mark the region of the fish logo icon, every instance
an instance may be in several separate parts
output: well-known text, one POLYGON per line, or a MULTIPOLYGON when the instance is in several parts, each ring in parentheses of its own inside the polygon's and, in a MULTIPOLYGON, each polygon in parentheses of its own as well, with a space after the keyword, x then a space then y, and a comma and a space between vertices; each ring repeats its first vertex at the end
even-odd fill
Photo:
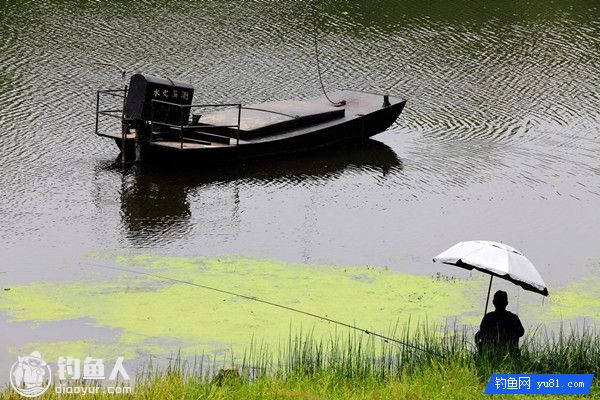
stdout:
POLYGON ((42 359, 41 354, 37 351, 33 351, 29 356, 19 357, 17 361, 12 366, 10 372, 10 383, 13 389, 22 396, 31 398, 36 397, 44 393, 49 387, 51 383, 51 371, 49 365, 42 359))

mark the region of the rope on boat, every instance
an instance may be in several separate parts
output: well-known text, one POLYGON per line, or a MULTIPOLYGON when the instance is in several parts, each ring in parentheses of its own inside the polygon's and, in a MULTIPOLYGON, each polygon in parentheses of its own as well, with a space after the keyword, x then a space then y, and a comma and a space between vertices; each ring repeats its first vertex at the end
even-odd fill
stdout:
POLYGON ((316 10, 315 6, 313 1, 311 7, 313 23, 313 34, 315 54, 317 68, 318 76, 322 91, 325 97, 333 106, 338 107, 342 106, 346 104, 345 99, 338 102, 335 102, 331 100, 325 90, 321 74, 319 58, 318 44, 318 40, 317 36, 318 32, 316 10))
POLYGON ((162 275, 156 274, 119 267, 92 263, 85 263, 93 267, 119 271, 123 272, 151 277, 156 279, 169 281, 184 284, 238 297, 276 307, 301 314, 315 318, 351 329, 355 330, 368 335, 382 339, 386 343, 393 343, 434 355, 433 351, 414 345, 398 339, 379 334, 357 326, 316 314, 291 307, 258 298, 254 296, 245 295, 218 288, 189 281, 172 278, 162 275))
POLYGON ((117 69, 121 72, 122 78, 123 79, 125 79, 126 75, 126 69, 117 64, 112 62, 101 60, 97 60, 99 61, 94 62, 94 64, 103 66, 107 66, 112 67, 117 69))

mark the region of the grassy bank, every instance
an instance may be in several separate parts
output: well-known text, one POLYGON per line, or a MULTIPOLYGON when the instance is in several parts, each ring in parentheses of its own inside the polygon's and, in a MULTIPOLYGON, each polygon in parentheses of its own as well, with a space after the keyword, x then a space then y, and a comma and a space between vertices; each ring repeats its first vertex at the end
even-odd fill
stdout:
MULTIPOLYGON (((472 347, 471 333, 467 331, 448 330, 441 332, 437 329, 419 327, 394 335, 405 343, 387 343, 364 334, 336 334, 327 339, 316 339, 310 334, 294 334, 287 342, 274 349, 256 343, 236 360, 217 360, 200 357, 193 363, 177 361, 162 369, 150 367, 139 375, 132 395, 117 395, 122 398, 149 399, 270 399, 294 398, 315 399, 327 398, 340 399, 480 399, 492 372, 520 373, 597 373, 600 369, 600 338, 593 329, 566 329, 553 335, 538 332, 524 341, 519 359, 483 359, 475 357, 472 347)), ((55 394, 52 388, 40 398, 47 399, 78 397, 55 394)), ((600 398, 600 386, 595 384, 589 397, 600 398)), ((115 398, 113 394, 86 395, 85 398, 115 398)), ((8 399, 19 398, 8 389, 3 395, 8 399)), ((537 398, 556 398, 557 396, 537 396, 537 398)), ((512 399, 527 396, 503 396, 512 399)))

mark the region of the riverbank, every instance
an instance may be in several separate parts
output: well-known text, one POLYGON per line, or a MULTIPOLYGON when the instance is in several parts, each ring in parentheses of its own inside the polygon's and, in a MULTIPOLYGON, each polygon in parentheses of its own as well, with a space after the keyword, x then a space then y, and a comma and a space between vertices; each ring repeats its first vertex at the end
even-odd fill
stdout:
MULTIPOLYGON (((549 335, 540 331, 525 338, 521 348, 521 356, 517 359, 494 360, 477 358, 473 352, 469 333, 465 330, 446 330, 441 333, 436 328, 422 325, 413 329, 395 333, 400 343, 385 342, 363 334, 339 334, 325 340, 301 333, 291 336, 288 342, 276 348, 258 344, 251 345, 241 357, 222 362, 201 357, 191 363, 177 358, 168 367, 160 369, 150 367, 139 373, 131 394, 121 394, 117 398, 140 399, 323 399, 473 399, 481 398, 491 373, 598 373, 600 369, 600 338, 594 328, 563 329, 558 335, 549 335)), ((57 394, 54 385, 40 399, 76 398, 81 396, 57 394)), ((114 399, 115 394, 105 393, 101 388, 97 394, 84 396, 89 399, 114 399)), ((594 383, 588 398, 600 398, 600 385, 594 383)), ((14 392, 7 390, 2 398, 18 399, 14 392)), ((536 397, 543 399, 558 398, 553 395, 536 397)), ((511 395, 504 397, 512 399, 526 397, 511 395)))

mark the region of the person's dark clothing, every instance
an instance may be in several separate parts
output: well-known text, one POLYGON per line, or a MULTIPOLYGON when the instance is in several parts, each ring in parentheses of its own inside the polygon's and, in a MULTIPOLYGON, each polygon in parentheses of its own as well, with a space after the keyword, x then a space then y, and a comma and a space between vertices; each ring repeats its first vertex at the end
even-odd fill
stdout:
POLYGON ((518 353, 519 343, 519 338, 524 335, 524 329, 518 316, 517 315, 505 310, 500 311, 496 310, 485 315, 481 323, 479 331, 476 336, 476 340, 480 351, 492 351, 495 353, 501 352, 518 353))

